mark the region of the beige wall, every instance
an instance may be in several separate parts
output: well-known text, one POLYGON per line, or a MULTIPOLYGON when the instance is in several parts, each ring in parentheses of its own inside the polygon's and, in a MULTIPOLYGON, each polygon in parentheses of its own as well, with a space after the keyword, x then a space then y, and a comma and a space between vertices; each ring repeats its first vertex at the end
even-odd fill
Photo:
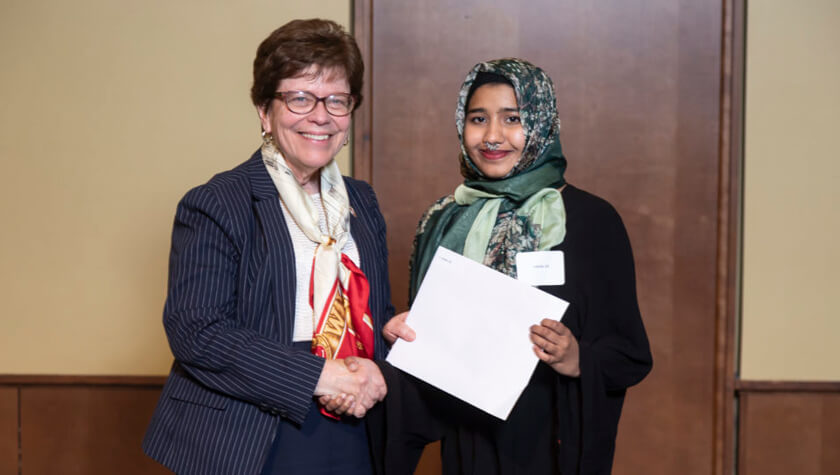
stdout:
MULTIPOLYGON (((100 0, 61 1, 57 0, 9 0, 0 3, 0 246, 0 294, 3 302, 0 319, 0 373, 99 374, 164 374, 172 360, 161 324, 170 231, 176 203, 187 189, 244 160, 259 146, 259 122, 249 99, 251 64, 258 43, 273 29, 293 18, 327 17, 349 26, 350 0, 308 2, 252 0, 212 2, 194 0, 129 2, 100 0)), ((342 167, 347 170, 346 151, 342 167)))
POLYGON ((840 381, 840 305, 837 298, 840 285, 840 115, 840 3, 835 0, 808 0, 800 2, 781 0, 749 1, 747 34, 744 243, 741 377, 745 379, 812 380, 840 381))

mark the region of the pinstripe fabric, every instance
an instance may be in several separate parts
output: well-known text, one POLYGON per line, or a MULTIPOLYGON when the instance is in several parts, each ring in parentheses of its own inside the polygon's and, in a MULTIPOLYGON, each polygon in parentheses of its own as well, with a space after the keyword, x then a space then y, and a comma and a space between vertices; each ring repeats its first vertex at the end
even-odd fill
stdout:
MULTIPOLYGON (((307 413, 324 361, 316 356, 290 348, 294 328, 295 275, 293 249, 275 188, 257 151, 247 162, 188 192, 178 205, 172 237, 167 301, 164 310, 164 325, 175 360, 142 445, 148 455, 179 474, 258 474, 282 416, 299 424, 307 413)), ((376 359, 384 358, 387 348, 379 330, 393 314, 388 277, 385 225, 372 189, 365 182, 344 178, 355 217, 351 215, 351 232, 359 250, 361 263, 371 285, 370 306, 376 327, 376 359)))

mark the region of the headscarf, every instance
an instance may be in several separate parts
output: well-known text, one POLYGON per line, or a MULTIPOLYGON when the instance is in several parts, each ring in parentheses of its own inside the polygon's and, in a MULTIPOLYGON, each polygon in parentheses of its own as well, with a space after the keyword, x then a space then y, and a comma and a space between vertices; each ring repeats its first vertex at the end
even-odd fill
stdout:
POLYGON ((565 236, 565 211, 561 195, 557 189, 565 184, 564 175, 566 164, 559 138, 560 123, 558 118, 553 83, 543 70, 521 59, 507 58, 479 63, 468 73, 460 91, 455 117, 461 148, 459 160, 465 181, 452 194, 436 202, 422 217, 415 238, 410 271, 410 302, 414 298, 437 247, 442 246, 516 278, 515 257, 517 253, 548 249, 562 242, 565 236), (526 140, 520 160, 504 178, 496 179, 487 178, 470 158, 463 143, 466 110, 472 84, 480 72, 494 73, 508 79, 513 87, 526 140))

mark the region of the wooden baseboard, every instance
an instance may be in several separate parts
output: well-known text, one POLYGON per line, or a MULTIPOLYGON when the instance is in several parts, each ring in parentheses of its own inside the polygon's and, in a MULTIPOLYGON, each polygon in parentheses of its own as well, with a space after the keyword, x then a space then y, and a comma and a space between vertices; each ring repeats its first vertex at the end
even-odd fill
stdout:
POLYGON ((169 472, 142 453, 141 442, 166 378, 162 376, 78 375, 0 375, 0 473, 60 473, 68 475, 90 475, 118 473, 128 475, 164 474, 169 472))
POLYGON ((822 475, 834 475, 840 465, 840 451, 835 449, 840 446, 840 383, 826 382, 752 381, 743 384, 738 394, 738 475, 787 475, 792 473, 822 475))

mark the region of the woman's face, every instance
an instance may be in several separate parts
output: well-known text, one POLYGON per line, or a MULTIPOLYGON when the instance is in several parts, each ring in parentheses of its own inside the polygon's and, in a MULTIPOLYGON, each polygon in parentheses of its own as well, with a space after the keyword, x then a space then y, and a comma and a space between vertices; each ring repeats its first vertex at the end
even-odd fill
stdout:
MULTIPOLYGON (((308 113, 302 114, 293 113, 288 109, 283 100, 274 98, 265 109, 257 107, 263 129, 272 135, 279 150, 300 183, 305 182, 318 170, 329 163, 343 146, 351 124, 351 115, 337 117, 328 113, 323 101, 317 103, 314 109, 308 113)), ((338 93, 350 93, 350 86, 343 73, 330 70, 319 70, 312 66, 296 77, 280 80, 276 92, 304 91, 309 92, 319 98, 338 93)))
POLYGON ((479 87, 474 91, 466 110, 463 138, 464 146, 471 160, 487 178, 501 178, 507 175, 520 160, 526 141, 525 134, 520 121, 520 115, 513 88, 507 84, 491 83, 479 87))

